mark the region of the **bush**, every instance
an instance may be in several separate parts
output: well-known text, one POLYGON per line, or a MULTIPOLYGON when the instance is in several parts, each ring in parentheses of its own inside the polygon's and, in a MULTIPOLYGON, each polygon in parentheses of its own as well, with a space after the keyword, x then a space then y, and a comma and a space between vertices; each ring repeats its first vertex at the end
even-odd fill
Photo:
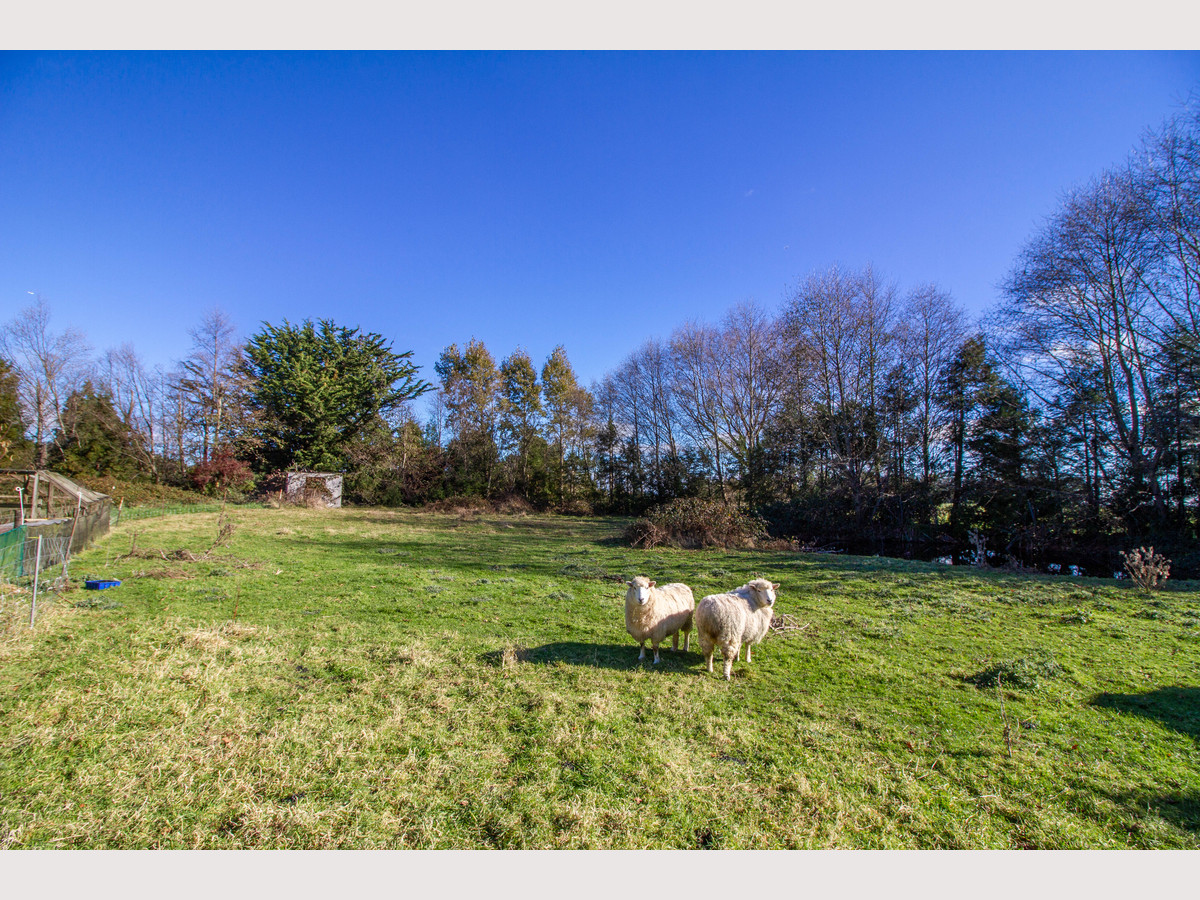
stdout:
POLYGON ((559 508, 559 513, 563 515, 584 517, 594 515, 594 510, 590 503, 581 499, 573 499, 564 501, 559 508))
POLYGON ((713 547, 728 548, 755 547, 756 542, 767 539, 766 523, 761 519, 715 500, 694 497, 677 499, 653 508, 629 527, 625 535, 631 546, 647 548, 663 545, 692 549, 713 547))
POLYGON ((218 496, 229 489, 239 493, 253 485, 254 477, 248 465, 235 457, 231 448, 222 447, 208 461, 197 464, 192 470, 191 479, 198 489, 210 496, 218 496))
POLYGON ((505 515, 529 515, 535 511, 533 505, 524 497, 516 493, 506 495, 494 501, 494 508, 497 513, 505 515))
POLYGON ((1156 587, 1160 581, 1166 581, 1170 572, 1171 560, 1160 554, 1156 554, 1153 547, 1141 547, 1127 553, 1123 552, 1121 554, 1125 569, 1138 587, 1144 590, 1150 590, 1156 587))
POLYGON ((500 497, 493 501, 480 496, 454 496, 438 500, 429 501, 424 504, 423 509, 428 512, 452 513, 461 516, 491 514, 523 516, 536 512, 534 506, 519 494, 512 493, 500 497))

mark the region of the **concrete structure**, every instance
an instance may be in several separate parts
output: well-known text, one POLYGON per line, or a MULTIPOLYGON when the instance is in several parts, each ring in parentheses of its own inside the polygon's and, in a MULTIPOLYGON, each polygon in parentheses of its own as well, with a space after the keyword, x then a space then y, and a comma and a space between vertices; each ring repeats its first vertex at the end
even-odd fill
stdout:
POLYGON ((285 497, 288 502, 305 505, 311 508, 340 508, 342 503, 343 475, 336 473, 306 472, 288 472, 285 497))

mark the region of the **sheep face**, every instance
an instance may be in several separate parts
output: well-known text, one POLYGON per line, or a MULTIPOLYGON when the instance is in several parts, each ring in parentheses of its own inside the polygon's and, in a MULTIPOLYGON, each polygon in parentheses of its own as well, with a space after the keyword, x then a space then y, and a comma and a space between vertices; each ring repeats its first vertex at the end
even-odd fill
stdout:
POLYGON ((656 586, 656 582, 643 576, 637 576, 633 581, 627 582, 629 589, 627 593, 627 599, 635 599, 639 605, 644 605, 648 600, 651 593, 651 589, 656 586))
POLYGON ((780 585, 777 583, 772 583, 764 579, 756 579, 748 584, 754 593, 757 609, 774 607, 776 599, 776 593, 780 585))

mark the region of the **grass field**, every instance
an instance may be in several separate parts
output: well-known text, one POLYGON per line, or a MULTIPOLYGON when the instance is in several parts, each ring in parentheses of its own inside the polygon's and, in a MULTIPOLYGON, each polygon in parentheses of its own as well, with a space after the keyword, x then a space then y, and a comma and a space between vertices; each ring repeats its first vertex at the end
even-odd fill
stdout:
POLYGON ((237 508, 230 540, 207 553, 218 533, 218 516, 207 513, 122 524, 72 563, 72 577, 119 577, 120 588, 43 597, 37 628, 29 630, 27 597, 0 594, 0 846, 15 848, 1200 848, 1200 584, 1178 584, 1148 596, 1117 582, 994 573, 895 560, 756 551, 637 551, 619 543, 620 522, 550 517, 475 518, 368 509, 317 511, 237 508), (689 583, 697 596, 738 586, 758 574, 781 583, 777 608, 804 629, 770 637, 728 682, 705 671, 699 653, 663 651, 661 666, 640 663, 623 623, 624 580, 635 574, 689 583))

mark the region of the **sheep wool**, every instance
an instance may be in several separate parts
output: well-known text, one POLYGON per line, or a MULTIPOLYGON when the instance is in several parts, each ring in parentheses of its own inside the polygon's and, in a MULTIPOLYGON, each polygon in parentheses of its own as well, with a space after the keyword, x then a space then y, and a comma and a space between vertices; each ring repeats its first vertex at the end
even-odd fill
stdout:
POLYGON ((626 630, 640 645, 639 661, 645 659, 645 645, 648 640, 653 648, 653 664, 659 664, 659 646, 669 635, 672 639, 672 649, 678 650, 679 632, 684 633, 684 650, 689 649, 695 603, 693 593, 686 584, 673 583, 660 586, 645 576, 638 576, 629 582, 625 602, 625 616, 626 630))
POLYGON ((751 647, 762 640, 768 632, 774 613, 773 609, 779 585, 764 579, 756 579, 735 590, 720 594, 705 596, 696 607, 694 617, 696 632, 709 672, 713 672, 713 656, 716 647, 720 647, 724 662, 724 674, 727 681, 731 679, 732 664, 740 655, 740 649, 745 644, 747 664, 751 663, 751 647))

